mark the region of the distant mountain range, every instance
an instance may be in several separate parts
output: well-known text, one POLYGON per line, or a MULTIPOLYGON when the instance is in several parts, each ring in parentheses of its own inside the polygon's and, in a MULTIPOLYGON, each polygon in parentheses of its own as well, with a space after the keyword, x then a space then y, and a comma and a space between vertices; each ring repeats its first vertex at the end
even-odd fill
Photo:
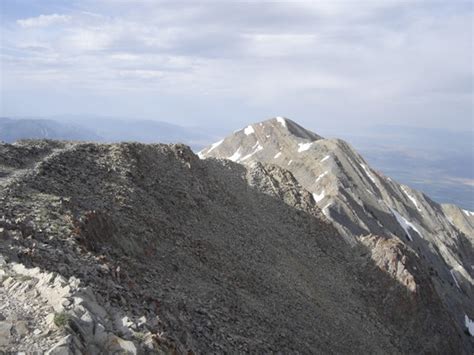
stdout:
POLYGON ((79 125, 61 123, 50 119, 13 119, 2 117, 0 117, 0 140, 6 142, 14 142, 23 139, 35 139, 78 140, 92 141, 101 139, 102 138, 93 131, 79 125))
POLYGON ((203 147, 211 140, 213 136, 198 128, 189 128, 164 122, 145 120, 131 120, 96 117, 83 117, 79 119, 68 117, 60 120, 44 119, 22 119, 0 118, 0 141, 11 143, 22 139, 47 139, 104 142, 116 142, 133 141, 145 143, 161 142, 166 143, 183 142, 196 149, 203 147))

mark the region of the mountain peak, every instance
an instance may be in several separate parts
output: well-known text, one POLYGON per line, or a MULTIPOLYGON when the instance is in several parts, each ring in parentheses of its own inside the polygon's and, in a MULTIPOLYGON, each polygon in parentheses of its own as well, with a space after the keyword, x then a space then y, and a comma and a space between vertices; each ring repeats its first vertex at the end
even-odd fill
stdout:
POLYGON ((247 126, 244 130, 244 132, 249 133, 253 129, 257 127, 261 130, 264 131, 279 132, 283 134, 287 135, 289 134, 298 138, 313 141, 317 140, 322 139, 322 137, 313 132, 306 129, 294 121, 282 116, 278 116, 273 118, 247 126))
POLYGON ((310 149, 315 141, 321 140, 322 137, 304 128, 295 122, 285 117, 278 116, 267 120, 249 125, 235 132, 231 135, 209 146, 198 153, 200 158, 204 158, 214 156, 225 157, 230 160, 237 162, 249 162, 254 160, 257 156, 262 154, 274 156, 280 151, 290 150, 299 153, 304 152, 310 149))

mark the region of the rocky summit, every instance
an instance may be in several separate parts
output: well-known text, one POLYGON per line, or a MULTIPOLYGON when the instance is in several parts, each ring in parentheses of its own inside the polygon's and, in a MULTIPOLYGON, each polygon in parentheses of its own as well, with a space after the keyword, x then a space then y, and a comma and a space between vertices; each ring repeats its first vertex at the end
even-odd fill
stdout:
POLYGON ((201 152, 200 157, 223 157, 231 159, 200 159, 185 145, 139 144, 134 143, 102 144, 39 140, 0 145, 0 350, 6 352, 34 352, 52 354, 135 354, 282 353, 286 354, 341 353, 472 353, 472 263, 472 221, 454 206, 439 206, 426 197, 377 174, 342 141, 328 141, 282 118, 251 126, 201 152), (362 218, 359 223, 348 211, 362 218))

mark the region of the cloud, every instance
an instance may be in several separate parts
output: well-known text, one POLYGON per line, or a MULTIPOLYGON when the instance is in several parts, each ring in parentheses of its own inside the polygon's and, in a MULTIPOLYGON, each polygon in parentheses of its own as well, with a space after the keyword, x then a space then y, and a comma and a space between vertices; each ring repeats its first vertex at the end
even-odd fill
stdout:
POLYGON ((309 55, 314 51, 314 47, 318 45, 318 36, 315 34, 304 34, 281 33, 271 34, 260 33, 248 35, 244 34, 247 44, 247 48, 251 54, 261 57, 279 57, 301 55, 309 55))
POLYGON ((91 27, 89 28, 77 28, 69 29, 65 35, 61 37, 58 43, 63 50, 68 51, 77 51, 83 53, 89 51, 98 51, 106 49, 111 46, 115 38, 115 34, 103 28, 99 27, 95 28, 91 27))
MULTIPOLYGON (((222 117, 227 112, 219 112, 211 107, 212 103, 236 101, 235 115, 243 117, 254 111, 254 120, 260 112, 284 113, 304 122, 315 117, 331 117, 333 122, 361 121, 371 122, 403 120, 407 123, 417 120, 428 125, 447 125, 446 116, 454 124, 464 127, 471 125, 472 107, 472 9, 462 2, 434 3, 423 1, 410 2, 397 0, 352 2, 342 1, 240 2, 168 2, 112 0, 78 0, 73 7, 49 9, 45 6, 40 12, 54 14, 3 22, 0 26, 5 35, 1 44, 3 77, 2 88, 9 90, 49 89, 52 81, 58 90, 66 90, 79 98, 106 91, 119 98, 117 106, 126 108, 132 97, 167 97, 169 102, 184 100, 200 103, 208 99, 208 107, 198 106, 203 115, 222 117)), ((106 114, 111 105, 99 106, 80 105, 106 114)), ((140 105, 151 112, 159 103, 140 105)), ((179 115, 184 105, 178 105, 175 115, 179 115)))
POLYGON ((162 71, 154 70, 140 70, 136 69, 134 70, 123 70, 119 71, 119 75, 124 78, 141 79, 147 80, 152 79, 162 78, 164 74, 162 71))
POLYGON ((56 24, 61 24, 69 22, 71 20, 71 16, 66 15, 62 15, 54 13, 50 15, 44 15, 42 14, 36 17, 22 19, 16 20, 17 24, 24 28, 47 27, 56 24))

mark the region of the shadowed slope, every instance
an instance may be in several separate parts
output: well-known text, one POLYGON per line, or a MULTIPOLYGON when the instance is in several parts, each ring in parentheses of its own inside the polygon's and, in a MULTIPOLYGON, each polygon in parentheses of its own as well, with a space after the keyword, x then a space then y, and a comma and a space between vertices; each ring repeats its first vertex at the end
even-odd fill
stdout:
MULTIPOLYGON (((292 172, 299 183, 312 194, 313 198, 324 214, 334 225, 349 244, 355 245, 359 237, 370 234, 399 239, 422 259, 425 267, 431 271, 436 290, 457 320, 460 328, 464 327, 466 314, 472 320, 474 307, 473 251, 474 233, 471 214, 454 207, 441 206, 422 193, 396 182, 372 169, 363 158, 347 143, 338 139, 325 139, 302 128, 292 121, 281 117, 250 125, 203 150, 198 154, 202 158, 226 158, 242 164, 249 165, 258 162, 275 164, 292 172), (303 129, 305 134, 295 134, 296 126, 300 133, 303 129)), ((467 339, 467 346, 472 347, 472 341, 467 339)))
MULTIPOLYGON (((409 253, 389 252, 399 272, 414 273, 412 291, 379 270, 375 260, 384 260, 361 245, 358 253, 354 253, 332 226, 324 221, 310 194, 300 186, 289 172, 277 167, 258 164, 246 167, 226 161, 201 161, 185 146, 126 144, 108 145, 55 143, 43 141, 1 146, 4 156, 16 156, 20 151, 25 163, 20 170, 4 160, 0 170, 15 171, 4 177, 0 209, 1 225, 7 232, 1 251, 8 259, 58 273, 67 278, 74 275, 93 290, 106 309, 125 312, 134 323, 144 314, 148 320, 158 315, 160 320, 154 331, 165 333, 156 342, 156 350, 175 347, 180 352, 191 350, 200 353, 229 351, 234 352, 339 353, 458 352, 461 347, 455 325, 434 292, 422 265, 409 253), (39 150, 48 154, 27 154, 39 150)), ((142 346, 141 339, 134 332, 122 336, 142 346)))

